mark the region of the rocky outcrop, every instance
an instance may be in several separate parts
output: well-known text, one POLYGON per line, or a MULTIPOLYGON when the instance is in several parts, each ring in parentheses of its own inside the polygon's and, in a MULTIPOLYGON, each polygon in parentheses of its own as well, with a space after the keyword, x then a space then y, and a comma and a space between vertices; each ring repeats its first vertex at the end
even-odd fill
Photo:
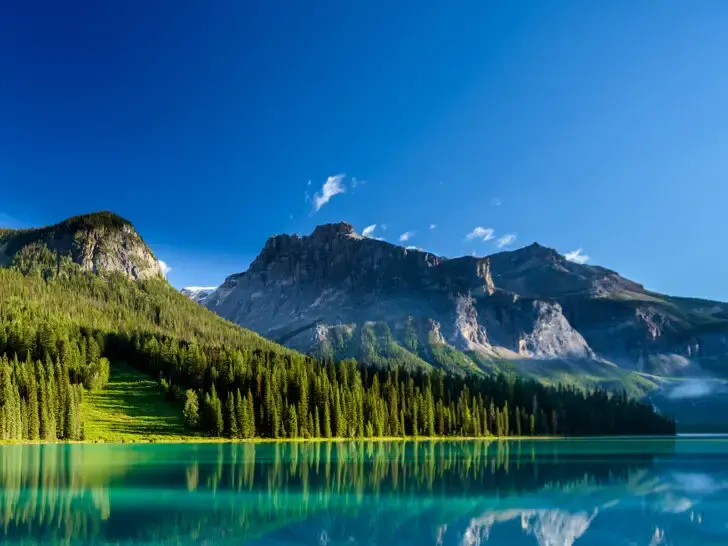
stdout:
POLYGON ((48 260, 51 255, 53 260, 67 260, 85 270, 97 273, 117 272, 135 280, 164 277, 160 263, 146 244, 128 221, 112 213, 103 212, 74 217, 55 225, 41 228, 22 230, 5 230, 0 233, 0 267, 22 262, 27 268, 33 260, 48 260))
POLYGON ((614 381, 623 386, 633 372, 670 376, 691 374, 696 370, 723 370, 728 359, 728 304, 678 298, 656 294, 606 268, 572 263, 554 250, 536 244, 483 258, 465 257, 450 259, 360 236, 348 223, 319 225, 310 236, 280 235, 270 238, 247 272, 229 276, 219 288, 204 298, 204 305, 226 318, 300 350, 337 358, 354 356, 364 360, 391 358, 456 370, 491 370, 504 360, 529 375, 540 377, 577 375, 614 381))
MULTIPOLYGON (((318 226, 310 236, 281 235, 270 238, 247 272, 229 276, 221 286, 203 299, 206 306, 224 317, 302 351, 338 358, 353 356, 364 360, 403 359, 456 371, 489 370, 504 359, 516 365, 525 361, 572 363, 590 361, 590 375, 596 363, 605 368, 605 376, 614 377, 611 352, 599 336, 605 325, 592 329, 592 310, 585 310, 584 302, 615 300, 646 292, 642 287, 606 269, 573 264, 553 250, 535 244, 519 250, 483 258, 465 257, 451 259, 359 236, 348 223, 318 226), (594 339, 600 350, 591 346, 591 334, 594 339), (584 324, 584 332, 575 324, 584 324)), ((617 352, 637 368, 640 356, 629 342, 617 352)), ((530 374, 547 375, 551 372, 547 365, 528 366, 530 374)), ((610 314, 596 305, 597 322, 610 314)))

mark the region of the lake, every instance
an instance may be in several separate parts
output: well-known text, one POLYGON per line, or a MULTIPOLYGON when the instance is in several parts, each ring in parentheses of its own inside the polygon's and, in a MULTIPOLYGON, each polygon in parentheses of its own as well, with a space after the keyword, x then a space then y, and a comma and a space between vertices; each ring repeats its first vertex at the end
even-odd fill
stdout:
POLYGON ((703 437, 682 439, 589 439, 526 441, 279 443, 247 444, 30 445, 0 447, 0 543, 5 544, 127 544, 376 545, 604 545, 689 545, 728 544, 728 440, 720 438, 703 437))

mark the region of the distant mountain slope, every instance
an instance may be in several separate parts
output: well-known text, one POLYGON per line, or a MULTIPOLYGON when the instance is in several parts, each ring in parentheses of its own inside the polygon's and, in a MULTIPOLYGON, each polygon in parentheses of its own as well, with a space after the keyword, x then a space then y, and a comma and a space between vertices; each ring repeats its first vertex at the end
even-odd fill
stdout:
POLYGON ((184 287, 180 292, 187 297, 192 300, 203 305, 208 295, 215 291, 217 287, 184 287))
POLYGON ((0 248, 5 248, 12 259, 6 268, 0 267, 0 303, 4 304, 0 317, 6 314, 58 316, 58 320, 80 327, 110 332, 121 332, 128 336, 148 334, 206 345, 272 350, 288 354, 293 352, 250 331, 242 328, 195 304, 168 284, 161 272, 157 259, 128 221, 111 213, 102 212, 75 217, 50 227, 18 231, 4 230, 0 233, 0 248))
POLYGON ((281 235, 270 238, 247 272, 229 276, 219 288, 205 298, 205 305, 225 318, 299 350, 332 357, 354 356, 373 363, 397 359, 415 366, 437 366, 451 371, 509 369, 547 381, 564 381, 579 384, 599 383, 643 391, 655 385, 650 375, 671 377, 705 372, 726 375, 728 359, 728 304, 670 297, 650 291, 606 268, 572 263, 556 251, 536 244, 482 258, 468 257, 449 259, 358 235, 348 223, 318 226, 310 236, 281 235))

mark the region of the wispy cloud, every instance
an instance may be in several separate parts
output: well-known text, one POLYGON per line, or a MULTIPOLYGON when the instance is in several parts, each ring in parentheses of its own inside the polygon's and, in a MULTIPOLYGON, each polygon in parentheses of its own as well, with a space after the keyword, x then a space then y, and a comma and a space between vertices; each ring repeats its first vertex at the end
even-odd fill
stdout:
POLYGON ((590 256, 582 253, 583 249, 578 247, 578 249, 565 253, 565 258, 569 261, 579 264, 585 264, 590 258, 590 256))
POLYGON ((491 201, 492 206, 501 206, 502 204, 502 203, 501 199, 496 197, 497 198, 493 198, 491 201))
POLYGON ((506 234, 498 239, 496 245, 497 243, 498 248, 503 248, 509 245, 514 242, 517 238, 515 234, 506 234))
POLYGON ((388 226, 386 225, 388 224, 381 224, 381 226, 380 226, 382 230, 382 231, 386 231, 388 226))
POLYGON ((399 237, 399 241, 401 242, 405 242, 411 239, 415 234, 415 232, 409 231, 402 233, 399 237))
POLYGON ((409 245, 411 246, 406 246, 406 250, 421 251, 423 251, 424 250, 417 246, 409 245))
POLYGON ((363 229, 362 234, 365 237, 372 237, 377 226, 377 224, 374 224, 367 226, 363 229))
POLYGON ((488 241, 494 239, 494 230, 491 228, 487 228, 480 226, 474 228, 471 232, 466 235, 467 240, 477 239, 481 239, 484 241, 488 241))
POLYGON ((314 194, 314 212, 319 210, 333 198, 334 196, 345 192, 346 188, 343 182, 346 175, 344 174, 338 174, 333 176, 329 176, 323 185, 320 193, 314 194))
POLYGON ((165 262, 161 260, 158 260, 159 265, 162 272, 166 277, 172 270, 172 268, 165 262))
POLYGON ((432 223, 431 225, 430 223, 429 229, 432 230, 436 229, 437 228, 437 224, 432 223))
POLYGON ((358 180, 357 178, 353 177, 352 176, 351 182, 351 186, 352 188, 356 188, 359 186, 366 184, 368 182, 365 180, 358 180))

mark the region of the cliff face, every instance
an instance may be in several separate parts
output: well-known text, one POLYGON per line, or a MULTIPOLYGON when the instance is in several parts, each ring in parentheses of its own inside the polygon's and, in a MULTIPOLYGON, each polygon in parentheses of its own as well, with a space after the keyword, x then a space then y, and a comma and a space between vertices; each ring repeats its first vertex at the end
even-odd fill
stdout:
POLYGON ((136 280, 159 277, 164 278, 160 263, 129 222, 113 213, 102 212, 74 217, 55 225, 41 228, 22 230, 4 230, 0 232, 0 266, 14 265, 27 268, 39 265, 46 267, 52 266, 52 262, 70 261, 83 269, 96 273, 117 272, 136 280))
POLYGON ((502 252, 485 258, 465 257, 450 259, 360 236, 346 223, 318 226, 310 236, 281 235, 270 238, 247 272, 233 275, 204 299, 204 304, 225 318, 303 351, 335 358, 353 356, 376 363, 405 362, 414 366, 439 366, 453 371, 502 368, 505 362, 527 375, 578 382, 587 376, 609 384, 630 382, 636 372, 669 376, 690 374, 697 370, 721 371, 728 360, 728 304, 676 298, 654 293, 606 268, 571 263, 555 251, 536 244, 510 252, 502 252))

